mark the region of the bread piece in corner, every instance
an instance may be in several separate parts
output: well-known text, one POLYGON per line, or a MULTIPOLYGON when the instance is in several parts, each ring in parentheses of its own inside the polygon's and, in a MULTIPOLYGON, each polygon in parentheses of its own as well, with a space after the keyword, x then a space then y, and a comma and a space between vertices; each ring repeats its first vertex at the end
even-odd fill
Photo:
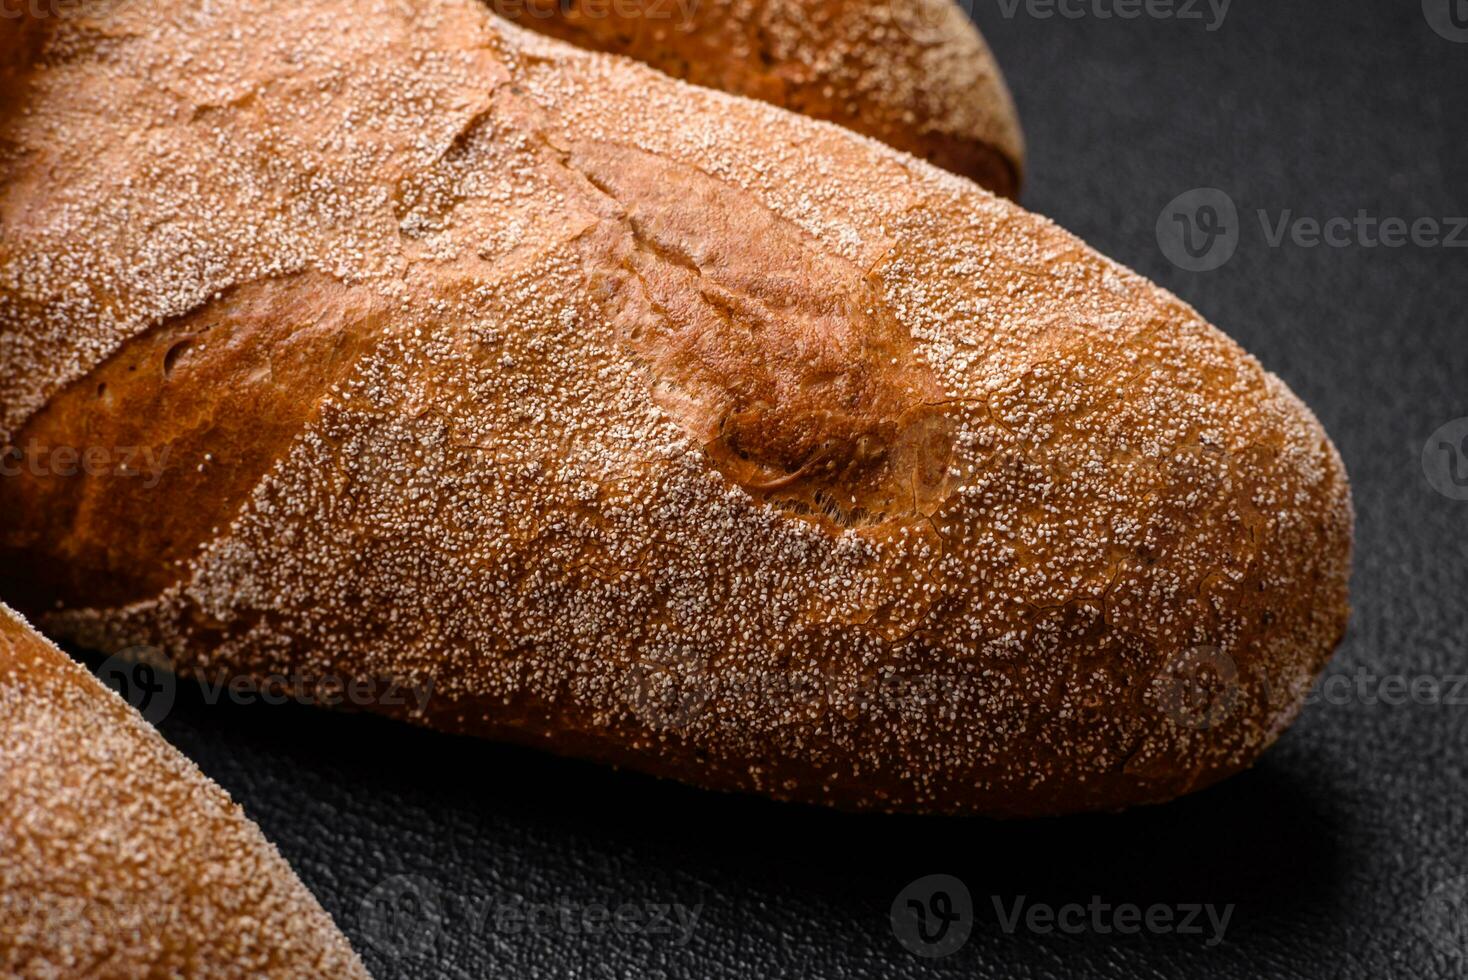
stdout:
POLYGON ((0 604, 0 909, 0 973, 12 976, 364 977, 367 972, 326 912, 229 795, 162 739, 137 711, 0 604))

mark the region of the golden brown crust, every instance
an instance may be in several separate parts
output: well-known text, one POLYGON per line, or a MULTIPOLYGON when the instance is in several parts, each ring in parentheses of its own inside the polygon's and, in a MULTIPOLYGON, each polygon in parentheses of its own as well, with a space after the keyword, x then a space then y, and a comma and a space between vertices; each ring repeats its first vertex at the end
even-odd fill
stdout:
POLYGON ((56 472, 37 475, 28 467, 7 484, 26 493, 0 493, 10 512, 8 545, 34 569, 15 601, 34 595, 61 598, 71 604, 118 605, 155 595, 175 579, 178 565, 192 556, 199 542, 231 519, 257 481, 297 435, 320 394, 339 381, 372 346, 382 328, 382 304, 371 291, 350 289, 321 274, 305 274, 230 289, 185 315, 168 319, 139 336, 88 375, 87 382, 63 390, 25 430, 25 442, 48 446, 114 447, 109 453, 43 461, 56 472), (71 469, 105 469, 118 479, 81 481, 70 477, 71 469), (156 509, 158 500, 191 500, 188 507, 156 509), (209 464, 216 453, 234 464, 223 472, 209 464))
POLYGON ((819 513, 844 527, 930 515, 951 492, 952 425, 942 408, 944 392, 887 303, 856 265, 823 251, 795 225, 760 207, 758 200, 700 172, 636 149, 606 142, 581 141, 566 156, 566 164, 606 196, 587 286, 607 295, 606 307, 623 344, 642 360, 652 381, 652 401, 680 426, 719 472, 750 495, 805 514, 819 513))
POLYGON ((948 0, 588 0, 486 0, 492 10, 524 26, 587 48, 631 57, 692 83, 764 101, 815 118, 835 122, 967 177, 998 194, 1017 197, 1024 167, 1023 141, 1012 98, 989 48, 964 12, 948 0))
POLYGON ((124 702, 0 604, 0 854, 0 970, 9 976, 108 977, 183 976, 366 977, 366 971, 330 918, 230 797, 171 747, 124 702))
POLYGON ((0 511, 50 520, 46 536, 0 526, 0 594, 22 598, 64 636, 103 647, 156 642, 185 670, 392 677, 434 692, 414 721, 537 744, 712 786, 852 807, 1016 814, 1107 808, 1170 798, 1247 766, 1287 726, 1345 624, 1351 521, 1344 471, 1324 432, 1285 386, 1183 304, 1045 221, 922 163, 835 128, 516 30, 466 0, 354 4, 348 33, 340 4, 250 1, 220 12, 72 22, 52 50, 107 53, 49 59, 28 78, 27 111, 0 122, 0 135, 27 149, 0 179, 0 417, 27 464, 0 484, 0 511), (287 371, 268 398, 297 431, 284 449, 274 425, 224 425, 274 356, 276 331, 223 326, 239 343, 200 343, 169 372, 159 332, 219 317, 235 296, 273 297, 312 314, 351 366, 287 371), (90 446, 92 428, 148 446, 187 473, 145 493, 115 471, 62 476, 29 467, 56 445, 90 446), (1173 695, 1200 662, 1232 686, 1223 717, 1198 719, 1173 695), (143 365, 108 382, 115 404, 145 406, 125 421, 84 405, 110 363, 143 365), (57 502, 114 500, 105 523, 82 526, 57 502), (167 523, 168 552, 125 547, 167 523), (50 561, 68 571, 57 591, 29 571, 50 561), (321 276, 324 307, 294 299, 321 276))

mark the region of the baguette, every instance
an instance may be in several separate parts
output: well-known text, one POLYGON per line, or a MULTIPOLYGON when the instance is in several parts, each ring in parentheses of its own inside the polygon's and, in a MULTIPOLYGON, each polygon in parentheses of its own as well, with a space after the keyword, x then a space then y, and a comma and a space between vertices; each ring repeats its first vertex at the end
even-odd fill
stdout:
POLYGON ((584 47, 632 57, 675 77, 697 84, 765 101, 866 134, 975 181, 998 194, 1015 198, 1021 185, 1024 163, 1023 139, 1011 96, 989 47, 962 9, 950 0, 585 0, 487 0, 491 9, 527 27, 584 47))
POLYGON ((0 854, 0 971, 9 976, 172 976, 367 977, 365 969, 324 910, 229 795, 168 744, 130 706, 0 604, 0 854))
POLYGON ((852 808, 1015 816, 1122 807, 1172 798, 1247 767, 1293 719, 1345 625, 1352 519, 1344 467, 1320 425, 1282 383, 1175 297, 1095 253, 1059 228, 936 168, 844 130, 519 30, 467 0, 244 2, 218 9, 162 0, 59 27, 24 79, 23 110, 1 120, 0 241, 0 425, 11 433, 0 490, 0 595, 37 613, 54 634, 104 650, 152 643, 187 673, 383 678, 433 691, 424 705, 374 707, 428 726, 519 742, 718 788, 852 808))

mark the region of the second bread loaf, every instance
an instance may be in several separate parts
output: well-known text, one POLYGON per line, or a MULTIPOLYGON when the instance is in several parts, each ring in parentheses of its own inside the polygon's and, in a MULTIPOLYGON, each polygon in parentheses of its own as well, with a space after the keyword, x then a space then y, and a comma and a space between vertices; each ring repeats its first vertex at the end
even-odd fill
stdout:
POLYGON ((368 977, 363 965, 321 906, 229 795, 165 742, 140 714, 0 604, 0 910, 0 972, 15 977, 368 977))
POLYGON ((617 2, 566 3, 561 0, 486 0, 490 8, 528 27, 591 49, 626 55, 693 83, 765 101, 815 118, 833 121, 972 179, 996 193, 1015 197, 1025 168, 1023 140, 1010 92, 986 43, 959 5, 950 0, 624 0, 617 2))

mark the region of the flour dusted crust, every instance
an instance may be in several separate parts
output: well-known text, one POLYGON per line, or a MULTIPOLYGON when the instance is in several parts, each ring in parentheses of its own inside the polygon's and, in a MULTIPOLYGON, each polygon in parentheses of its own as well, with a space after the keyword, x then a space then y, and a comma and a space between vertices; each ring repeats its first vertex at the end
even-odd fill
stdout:
POLYGON ((486 0, 491 9, 528 27, 591 49, 630 56, 685 81, 761 100, 810 116, 838 123, 968 177, 1001 195, 1017 194, 1025 161, 1023 141, 1010 93, 987 45, 961 8, 950 0, 583 0, 486 0))
POLYGON ((340 932, 274 848, 221 789, 169 745, 134 710, 0 604, 0 854, 0 971, 9 976, 170 976, 367 977, 366 972, 340 932))
POLYGON ((434 690, 425 708, 387 708, 425 725, 523 742, 716 787, 849 807, 1016 815, 1110 808, 1171 798, 1246 767, 1288 724, 1345 626, 1351 521, 1345 473, 1321 426, 1278 380, 1179 301, 1049 223, 943 172, 843 130, 520 31, 467 0, 232 4, 226 9, 164 1, 52 25, 20 101, 0 126, 0 421, 20 454, 71 445, 169 450, 155 482, 121 470, 0 478, 0 594, 38 612, 57 633, 101 648, 161 644, 182 670, 389 678, 434 690), (1184 681, 1200 662, 1212 707, 1193 711, 1184 681))

